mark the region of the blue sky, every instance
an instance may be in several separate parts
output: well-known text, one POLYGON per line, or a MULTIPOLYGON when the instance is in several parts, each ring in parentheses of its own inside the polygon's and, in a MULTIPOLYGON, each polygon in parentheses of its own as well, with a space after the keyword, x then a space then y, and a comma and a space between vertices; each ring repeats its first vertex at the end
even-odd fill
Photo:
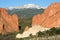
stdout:
POLYGON ((51 3, 56 2, 60 2, 60 0, 0 0, 0 8, 3 7, 9 7, 13 6, 11 7, 20 6, 26 4, 35 4, 40 6, 45 7, 49 6, 51 3))

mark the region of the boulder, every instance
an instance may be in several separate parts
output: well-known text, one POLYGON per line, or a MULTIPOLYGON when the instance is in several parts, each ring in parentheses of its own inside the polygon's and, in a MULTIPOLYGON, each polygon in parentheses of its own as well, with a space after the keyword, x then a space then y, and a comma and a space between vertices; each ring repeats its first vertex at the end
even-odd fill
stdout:
POLYGON ((29 30, 29 26, 26 26, 24 30, 24 31, 28 31, 29 30))

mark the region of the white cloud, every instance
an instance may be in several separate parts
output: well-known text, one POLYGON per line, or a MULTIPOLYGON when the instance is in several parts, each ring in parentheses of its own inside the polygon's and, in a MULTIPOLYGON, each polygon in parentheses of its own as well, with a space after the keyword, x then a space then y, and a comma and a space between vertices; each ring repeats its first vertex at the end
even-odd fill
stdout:
POLYGON ((25 4, 25 5, 13 7, 11 7, 13 6, 6 8, 11 10, 14 9, 19 9, 30 8, 38 8, 36 9, 44 8, 45 10, 45 7, 42 7, 38 5, 32 4, 25 4))

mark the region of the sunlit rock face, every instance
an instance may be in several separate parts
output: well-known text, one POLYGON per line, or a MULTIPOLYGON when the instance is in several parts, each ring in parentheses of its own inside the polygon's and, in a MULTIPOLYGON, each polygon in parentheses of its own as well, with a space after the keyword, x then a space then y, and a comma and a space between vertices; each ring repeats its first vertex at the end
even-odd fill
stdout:
POLYGON ((60 3, 53 3, 49 6, 48 7, 44 12, 45 13, 34 15, 36 16, 33 16, 32 22, 32 26, 36 25, 40 25, 46 28, 58 27, 57 26, 59 27, 60 25, 60 3))
POLYGON ((25 31, 29 30, 29 26, 26 26, 24 30, 25 31))
POLYGON ((36 25, 30 28, 26 31, 23 32, 23 34, 18 33, 16 36, 16 38, 20 38, 29 37, 31 35, 29 34, 36 35, 37 35, 37 32, 41 31, 41 32, 51 29, 49 28, 45 28, 39 25, 36 25))
POLYGON ((5 8, 0 8, 0 33, 5 34, 3 33, 12 32, 18 32, 19 31, 18 26, 18 18, 16 14, 13 14, 12 16, 7 13, 5 8))
POLYGON ((38 14, 34 16, 32 20, 32 26, 39 25, 40 25, 40 21, 41 17, 40 19, 41 15, 39 14, 38 14))

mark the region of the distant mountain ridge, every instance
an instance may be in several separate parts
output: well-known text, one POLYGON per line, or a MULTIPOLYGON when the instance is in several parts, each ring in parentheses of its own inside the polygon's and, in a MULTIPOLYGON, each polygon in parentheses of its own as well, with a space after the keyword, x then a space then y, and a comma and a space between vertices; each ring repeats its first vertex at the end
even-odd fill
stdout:
POLYGON ((39 14, 44 13, 42 12, 46 9, 45 8, 34 4, 25 4, 25 5, 14 7, 10 7, 6 8, 9 13, 12 14, 16 13, 17 14, 19 18, 27 18, 28 16, 28 18, 33 16, 34 15, 38 14, 39 12, 39 14))
POLYGON ((14 13, 18 15, 19 18, 23 18, 32 17, 32 16, 37 14, 40 13, 38 14, 44 13, 42 12, 46 9, 40 8, 41 9, 31 8, 33 9, 27 8, 28 9, 24 8, 26 9, 18 9, 8 10, 10 9, 6 10, 11 14, 15 14, 14 13))
POLYGON ((10 10, 17 9, 21 9, 32 8, 40 9, 41 8, 45 9, 45 7, 43 7, 33 4, 25 4, 25 5, 13 7, 8 7, 6 8, 10 10))

